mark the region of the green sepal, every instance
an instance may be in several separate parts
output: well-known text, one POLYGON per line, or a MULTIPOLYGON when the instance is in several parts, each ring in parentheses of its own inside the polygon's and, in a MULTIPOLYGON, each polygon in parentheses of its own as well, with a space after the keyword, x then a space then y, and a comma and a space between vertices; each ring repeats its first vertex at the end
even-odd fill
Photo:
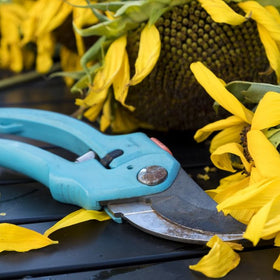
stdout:
POLYGON ((98 20, 100 22, 105 22, 110 20, 106 17, 106 16, 99 12, 96 8, 90 7, 89 7, 90 3, 91 5, 90 0, 86 0, 88 7, 90 8, 95 16, 98 20))
POLYGON ((77 92, 82 94, 83 93, 83 89, 88 88, 91 82, 92 78, 96 73, 101 66, 99 63, 97 63, 92 66, 88 68, 89 72, 89 75, 83 75, 71 88, 71 93, 77 93, 77 92), (90 74, 90 78, 89 76, 90 74))
POLYGON ((146 2, 142 1, 127 1, 122 7, 116 11, 115 17, 117 17, 121 16, 125 14, 134 13, 139 13, 140 10, 141 12, 141 7, 142 7, 147 4, 146 2))
POLYGON ((90 8, 99 10, 104 11, 110 11, 115 12, 124 5, 125 5, 126 2, 121 1, 117 1, 115 2, 110 2, 94 3, 86 5, 78 5, 71 3, 71 6, 79 8, 90 8))
POLYGON ((67 77, 71 78, 75 80, 77 80, 81 78, 85 75, 85 71, 78 71, 68 72, 65 71, 61 72, 56 72, 49 75, 50 78, 59 77, 67 77))
POLYGON ((151 14, 148 22, 149 26, 150 26, 156 23, 159 18, 166 12, 171 8, 169 7, 164 7, 166 8, 159 9, 155 9, 151 14))
POLYGON ((106 40, 106 37, 102 36, 97 40, 95 44, 90 47, 83 55, 80 60, 80 63, 82 67, 88 76, 89 78, 90 83, 92 82, 91 80, 91 76, 89 70, 87 66, 87 63, 94 60, 100 52, 106 40))
POLYGON ((80 29, 74 24, 73 24, 75 31, 79 34, 84 37, 93 36, 104 36, 108 38, 117 38, 121 36, 131 29, 135 29, 138 25, 138 23, 132 22, 129 18, 125 17, 126 18, 118 18, 114 20, 100 23, 92 26, 85 29, 80 29))

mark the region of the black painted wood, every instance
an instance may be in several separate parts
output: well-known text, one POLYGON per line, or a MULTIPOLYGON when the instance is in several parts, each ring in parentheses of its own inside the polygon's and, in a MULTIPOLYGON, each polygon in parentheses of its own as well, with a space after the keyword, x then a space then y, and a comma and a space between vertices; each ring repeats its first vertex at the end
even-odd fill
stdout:
MULTIPOLYGON (((126 223, 118 224, 112 221, 102 222, 91 221, 55 232, 50 236, 54 240, 59 240, 59 244, 25 253, 7 252, 0 253, 0 279, 36 279, 40 280, 89 279, 108 279, 112 280, 141 279, 151 280, 156 279, 166 280, 185 279, 209 279, 199 274, 188 270, 188 265, 195 263, 208 251, 204 246, 184 244, 165 240, 146 234, 126 223)), ((62 204, 53 200, 47 188, 29 178, 2 168, 0 172, 0 213, 6 213, 5 217, 0 214, 0 222, 12 222, 38 231, 42 233, 59 219, 78 208, 71 205, 62 204)), ((61 79, 50 80, 45 77, 26 84, 2 90, 0 97, 0 106, 4 107, 13 106, 45 109, 70 114, 75 110, 73 97, 65 87, 61 79)), ((206 181, 197 178, 197 174, 204 173, 203 168, 210 163, 206 144, 197 144, 192 140, 193 132, 163 132, 145 131, 150 135, 156 137, 168 146, 182 165, 202 187, 209 188, 216 187, 222 172, 210 172, 210 180, 206 181)), ((267 279, 276 279, 280 278, 280 273, 272 269, 272 265, 279 253, 279 249, 266 245, 255 249, 250 248, 241 253, 241 262, 238 268, 230 273, 225 279, 267 279)), ((71 159, 75 158, 72 154, 43 143, 36 143, 40 146, 71 159)))

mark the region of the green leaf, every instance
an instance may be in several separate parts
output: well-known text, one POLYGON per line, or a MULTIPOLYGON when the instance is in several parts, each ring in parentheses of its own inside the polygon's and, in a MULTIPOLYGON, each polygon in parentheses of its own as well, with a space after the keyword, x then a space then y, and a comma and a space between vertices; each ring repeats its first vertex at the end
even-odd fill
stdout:
POLYGON ((265 134, 269 140, 274 146, 276 149, 279 146, 280 142, 280 128, 271 128, 273 129, 269 129, 266 133, 265 131, 265 134))
POLYGON ((226 89, 232 93, 239 101, 243 103, 244 101, 244 95, 243 97, 242 92, 246 91, 250 86, 251 84, 250 82, 238 81, 235 81, 231 82, 226 85, 226 89))
POLYGON ((278 92, 280 93, 280 87, 279 85, 275 85, 264 83, 260 83, 241 81, 235 81, 227 84, 226 87, 238 100, 244 104, 248 103, 253 104, 257 104, 263 97, 265 93, 269 91, 278 92))

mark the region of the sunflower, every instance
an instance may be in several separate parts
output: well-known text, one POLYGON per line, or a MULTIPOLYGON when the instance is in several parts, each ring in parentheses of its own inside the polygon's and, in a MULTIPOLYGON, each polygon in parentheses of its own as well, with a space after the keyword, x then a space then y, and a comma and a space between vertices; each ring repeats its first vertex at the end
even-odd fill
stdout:
MULTIPOLYGON (((218 188, 206 192, 218 203, 217 210, 229 214, 241 222, 247 224, 247 228, 244 234, 244 238, 248 239, 256 246, 261 239, 275 239, 275 246, 280 246, 280 228, 279 224, 280 218, 280 192, 279 187, 280 181, 279 170, 280 166, 279 140, 280 111, 279 113, 280 100, 279 87, 266 84, 254 85, 254 89, 258 88, 257 93, 251 92, 251 99, 257 102, 252 111, 248 109, 227 89, 225 84, 200 62, 196 62, 190 66, 199 83, 203 86, 212 98, 233 115, 225 119, 209 124, 197 131, 195 135, 196 140, 205 140, 213 131, 222 130, 212 139, 211 152, 211 159, 216 167, 235 173, 222 179, 218 188), (236 158, 238 161, 242 171, 236 169, 236 158), (274 87, 278 92, 271 91, 274 87)), ((213 275, 223 276, 224 272, 230 271, 234 267, 223 264, 222 269, 219 265, 223 263, 218 256, 227 254, 235 259, 235 252, 219 245, 221 249, 212 251, 196 265, 189 268, 213 275), (216 267, 220 267, 220 271, 218 273, 216 267)), ((278 258, 273 265, 274 269, 280 270, 280 258, 278 258)), ((234 91, 241 100, 242 92, 234 91)))
POLYGON ((237 79, 275 83, 279 78, 280 70, 279 55, 280 17, 276 6, 262 6, 260 1, 185 0, 171 1, 148 1, 144 0, 115 2, 105 1, 85 6, 105 12, 110 11, 110 17, 85 29, 74 28, 83 37, 95 36, 98 40, 89 50, 82 61, 86 74, 72 89, 73 92, 83 93, 76 103, 80 106, 79 114, 84 114, 89 120, 101 120, 101 127, 103 131, 110 126, 117 132, 130 130, 140 126, 162 129, 195 129, 217 118, 211 109, 211 99, 204 94, 195 80, 189 68, 190 64, 195 61, 202 61, 213 71, 228 81, 237 79), (94 68, 87 67, 88 62, 96 63, 94 68), (121 39, 124 43, 120 51, 118 45, 121 39), (121 123, 126 118, 126 125, 121 123), (106 108, 110 108, 110 114, 106 108))

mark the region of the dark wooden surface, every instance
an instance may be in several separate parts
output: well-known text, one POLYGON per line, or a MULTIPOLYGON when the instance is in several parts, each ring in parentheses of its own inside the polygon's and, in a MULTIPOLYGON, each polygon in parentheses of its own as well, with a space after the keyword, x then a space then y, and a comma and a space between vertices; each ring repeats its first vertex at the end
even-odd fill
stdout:
MULTIPOLYGON (((184 244, 165 240, 144 233, 126 223, 118 224, 112 221, 102 222, 89 221, 54 233, 50 238, 61 241, 58 245, 50 246, 45 248, 24 253, 4 252, 0 254, 0 279, 55 279, 59 280, 64 279, 108 279, 112 280, 141 279, 149 280, 156 279, 167 280, 184 279, 208 279, 207 277, 189 270, 188 265, 196 263, 208 250, 204 246, 184 244)), ((6 169, 0 168, 0 213, 4 212, 7 216, 0 216, 0 222, 11 222, 43 232, 61 218, 78 208, 74 206, 62 204, 53 200, 47 188, 35 181, 6 169)), ((74 111, 73 97, 64 86, 60 79, 49 80, 44 78, 21 85, 16 86, 0 91, 0 106, 5 107, 15 107, 38 108, 70 114, 74 111)), ((192 133, 173 132, 161 133, 148 131, 147 133, 160 139, 172 150, 175 156, 198 183, 206 188, 215 187, 218 181, 218 173, 210 173, 211 177, 210 181, 197 180, 197 173, 203 173, 203 167, 210 164, 207 148, 204 144, 198 145, 192 139, 192 133)), ((270 245, 264 245, 256 248, 249 248, 240 253, 241 257, 240 266, 223 279, 264 279, 280 279, 280 273, 271 268, 280 251, 270 245)), ((55 147, 45 146, 51 151, 58 152, 55 147)))

